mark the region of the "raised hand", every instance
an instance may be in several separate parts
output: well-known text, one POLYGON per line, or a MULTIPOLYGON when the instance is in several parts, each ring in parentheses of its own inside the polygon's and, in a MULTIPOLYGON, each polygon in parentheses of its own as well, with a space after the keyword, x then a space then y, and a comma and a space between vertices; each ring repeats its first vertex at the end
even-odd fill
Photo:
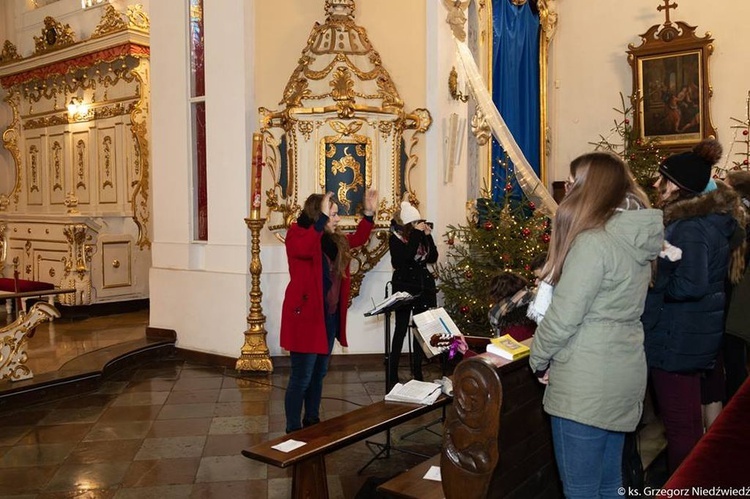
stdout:
POLYGON ((321 212, 327 216, 330 216, 331 203, 331 199, 333 195, 333 193, 331 192, 327 192, 324 196, 321 202, 321 212))
POLYGON ((368 189, 365 194, 364 205, 364 214, 368 216, 373 216, 377 208, 378 196, 377 190, 373 189, 368 189))

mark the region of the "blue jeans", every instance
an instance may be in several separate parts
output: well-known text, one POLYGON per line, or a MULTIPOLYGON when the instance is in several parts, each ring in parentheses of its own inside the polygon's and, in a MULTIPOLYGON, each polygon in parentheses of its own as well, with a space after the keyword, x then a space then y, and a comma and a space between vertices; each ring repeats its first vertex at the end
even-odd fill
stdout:
POLYGON ((624 433, 605 430, 567 419, 551 416, 553 442, 556 460, 565 495, 567 499, 622 498, 623 494, 618 494, 618 488, 622 487, 622 458, 624 442, 624 433))
POLYGON ((322 396, 323 380, 327 373, 330 356, 338 327, 339 314, 326 315, 326 326, 328 338, 328 354, 290 352, 291 368, 291 373, 285 396, 286 433, 301 429, 304 423, 301 417, 303 406, 305 412, 304 421, 307 425, 319 422, 319 412, 322 396))

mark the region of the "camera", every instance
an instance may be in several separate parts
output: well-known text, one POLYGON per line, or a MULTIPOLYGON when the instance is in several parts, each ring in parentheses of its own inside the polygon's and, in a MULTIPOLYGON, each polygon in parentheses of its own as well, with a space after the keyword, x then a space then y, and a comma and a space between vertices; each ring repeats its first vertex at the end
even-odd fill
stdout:
POLYGON ((430 227, 431 230, 434 229, 434 223, 432 222, 426 221, 425 224, 430 227))

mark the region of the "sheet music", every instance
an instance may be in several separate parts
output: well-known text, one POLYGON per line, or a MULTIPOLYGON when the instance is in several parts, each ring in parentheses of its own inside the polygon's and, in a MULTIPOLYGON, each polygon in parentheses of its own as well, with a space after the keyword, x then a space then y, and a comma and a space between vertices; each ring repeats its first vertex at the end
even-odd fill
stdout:
POLYGON ((436 335, 442 335, 449 337, 460 334, 460 331, 447 312, 442 308, 431 309, 413 316, 414 323, 416 324, 418 333, 416 336, 427 357, 430 358, 443 352, 448 348, 448 344, 444 341, 442 345, 431 345, 431 339, 436 335))
POLYGON ((376 314, 381 311, 393 304, 400 301, 406 301, 410 300, 414 298, 414 296, 407 292, 403 291, 399 291, 394 293, 379 303, 374 306, 371 310, 365 313, 367 316, 376 314))

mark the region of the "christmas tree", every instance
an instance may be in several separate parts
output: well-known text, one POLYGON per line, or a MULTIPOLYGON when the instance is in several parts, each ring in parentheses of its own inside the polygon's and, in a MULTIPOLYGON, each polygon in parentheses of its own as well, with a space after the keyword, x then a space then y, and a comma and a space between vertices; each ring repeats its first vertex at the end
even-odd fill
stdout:
POLYGON ((667 156, 664 151, 659 149, 658 141, 652 139, 644 140, 639 137, 637 131, 633 126, 631 120, 633 113, 634 107, 626 105, 625 97, 620 92, 621 104, 621 109, 612 108, 619 115, 614 121, 614 126, 606 137, 601 134, 599 141, 590 143, 598 150, 606 150, 618 155, 628 164, 637 182, 647 193, 653 202, 655 193, 653 188, 653 184, 658 176, 658 167, 667 156))
POLYGON ((513 177, 507 177, 508 181, 505 187, 506 196, 499 202, 493 202, 487 189, 482 193, 483 197, 474 202, 465 225, 449 226, 444 238, 448 248, 447 263, 437 265, 437 272, 447 311, 465 334, 488 336, 492 334, 488 313, 492 305, 489 295, 491 278, 506 271, 516 272, 533 282, 534 278, 530 264, 532 260, 547 249, 550 238, 549 232, 550 222, 545 216, 535 210, 535 205, 524 198, 514 198, 510 195, 513 191, 513 177))

